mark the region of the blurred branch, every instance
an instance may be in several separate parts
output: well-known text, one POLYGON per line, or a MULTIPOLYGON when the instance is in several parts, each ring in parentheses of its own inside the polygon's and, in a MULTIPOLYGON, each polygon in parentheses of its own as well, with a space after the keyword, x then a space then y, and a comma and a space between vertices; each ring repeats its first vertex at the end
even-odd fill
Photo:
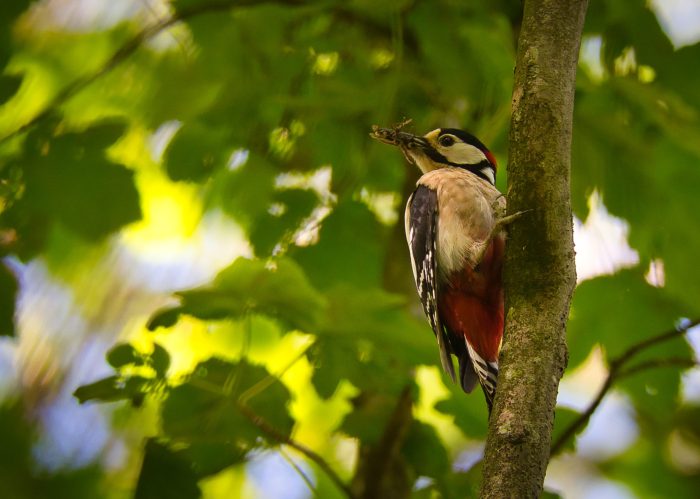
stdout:
POLYGON ((255 413, 251 408, 239 402, 235 405, 242 415, 243 415, 262 432, 272 439, 280 443, 295 449, 317 465, 346 496, 351 499, 356 498, 349 487, 331 467, 324 458, 304 445, 297 442, 290 437, 280 432, 264 419, 255 413))
POLYGON ((675 357, 655 359, 638 363, 629 367, 625 367, 636 355, 656 345, 684 335, 690 329, 700 324, 700 319, 695 319, 679 327, 652 337, 631 346, 619 356, 610 362, 608 376, 593 400, 577 419, 571 423, 552 446, 551 455, 555 455, 562 451, 565 444, 571 438, 587 423, 615 382, 622 378, 633 375, 646 370, 663 367, 678 367, 689 368, 699 365, 694 359, 675 357))
POLYGON ((690 368, 700 365, 694 359, 679 357, 671 357, 669 358, 665 358, 655 359, 643 362, 619 372, 617 377, 619 379, 633 375, 645 370, 663 367, 671 367, 690 368))
POLYGON ((27 122, 0 138, 1 144, 26 131, 51 116, 55 110, 92 83, 111 71, 130 57, 145 42, 177 23, 200 15, 222 11, 237 7, 242 7, 268 3, 274 3, 290 5, 304 5, 303 0, 219 0, 192 6, 175 12, 173 15, 155 22, 144 28, 128 40, 109 57, 101 67, 89 74, 78 77, 63 88, 56 95, 43 109, 27 122))
POLYGON ((379 441, 370 445, 366 444, 361 445, 356 473, 352 483, 352 492, 357 499, 376 499, 391 497, 395 499, 409 497, 411 493, 411 485, 401 451, 405 442, 408 431, 413 421, 412 409, 413 401, 411 386, 409 385, 403 389, 396 402, 394 409, 385 426, 381 437, 379 441))

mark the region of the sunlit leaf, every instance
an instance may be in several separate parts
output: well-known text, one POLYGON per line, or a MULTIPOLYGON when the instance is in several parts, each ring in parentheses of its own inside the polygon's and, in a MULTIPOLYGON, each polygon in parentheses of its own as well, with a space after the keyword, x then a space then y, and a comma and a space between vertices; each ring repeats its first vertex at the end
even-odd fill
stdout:
POLYGON ((240 258, 219 274, 211 286, 179 293, 182 299, 182 305, 175 310, 169 309, 156 314, 149 322, 150 328, 171 324, 175 313, 192 315, 202 319, 210 319, 237 318, 249 313, 258 313, 270 315, 301 329, 313 329, 323 315, 326 301, 310 284, 302 271, 293 261, 286 259, 278 259, 273 266, 269 267, 263 261, 240 258))

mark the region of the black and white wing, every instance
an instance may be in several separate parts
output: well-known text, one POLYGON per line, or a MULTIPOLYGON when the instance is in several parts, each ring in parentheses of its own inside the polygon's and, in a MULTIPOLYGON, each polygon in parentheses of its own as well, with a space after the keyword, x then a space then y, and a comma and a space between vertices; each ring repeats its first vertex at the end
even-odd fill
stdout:
POLYGON ((405 217, 405 229, 416 287, 425 313, 437 339, 442 367, 450 376, 455 382, 455 372, 450 353, 449 339, 441 321, 438 308, 437 256, 438 209, 437 192, 423 185, 418 186, 407 202, 405 217))

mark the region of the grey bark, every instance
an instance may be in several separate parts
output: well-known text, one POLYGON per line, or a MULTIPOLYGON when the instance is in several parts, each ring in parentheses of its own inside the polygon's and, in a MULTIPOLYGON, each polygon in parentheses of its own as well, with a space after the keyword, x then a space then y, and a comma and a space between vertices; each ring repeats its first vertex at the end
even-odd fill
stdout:
POLYGON ((497 393, 486 445, 481 498, 536 497, 540 495, 549 458, 551 435, 558 384, 567 363, 565 332, 572 294, 575 286, 575 270, 570 192, 570 157, 576 68, 587 0, 525 0, 522 30, 519 37, 512 107, 508 177, 508 213, 532 209, 509 227, 504 276, 506 295, 506 322, 497 393))

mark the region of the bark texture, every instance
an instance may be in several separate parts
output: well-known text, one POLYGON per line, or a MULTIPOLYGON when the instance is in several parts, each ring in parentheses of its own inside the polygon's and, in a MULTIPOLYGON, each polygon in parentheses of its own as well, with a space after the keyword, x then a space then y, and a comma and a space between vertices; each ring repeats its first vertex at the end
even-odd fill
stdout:
POLYGON ((570 157, 576 68, 587 0, 526 0, 522 27, 519 39, 513 96, 508 173, 508 213, 532 209, 510 226, 504 273, 506 296, 506 322, 497 392, 486 445, 481 496, 485 498, 532 498, 540 496, 549 458, 551 435, 558 384, 567 362, 565 331, 575 280, 572 217, 570 202, 570 157))

